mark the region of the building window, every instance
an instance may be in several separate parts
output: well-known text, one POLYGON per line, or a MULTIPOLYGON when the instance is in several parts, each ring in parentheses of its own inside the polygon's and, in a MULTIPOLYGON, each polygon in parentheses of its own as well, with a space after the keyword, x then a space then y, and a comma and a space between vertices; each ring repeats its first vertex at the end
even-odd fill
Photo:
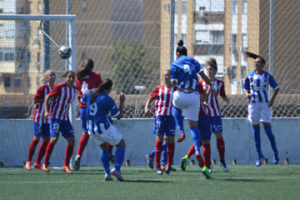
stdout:
POLYGON ((236 47, 237 43, 237 34, 232 34, 232 46, 235 47, 236 47))
POLYGON ((86 0, 83 0, 82 5, 82 12, 86 12, 87 10, 87 4, 86 0))
POLYGON ((247 49, 248 45, 248 38, 247 34, 242 34, 242 47, 246 47, 247 49))
POLYGON ((215 44, 223 44, 224 42, 224 32, 222 31, 210 31, 210 43, 215 44))
POLYGON ((2 61, 3 63, 3 61, 7 62, 11 62, 15 60, 15 49, 13 48, 0 48, 0 62, 2 61))
POLYGON ((195 43, 198 44, 208 44, 209 42, 209 34, 208 30, 196 30, 195 33, 195 43))
POLYGON ((181 3, 181 13, 182 15, 186 15, 187 13, 187 1, 186 0, 182 0, 181 3))
POLYGON ((37 62, 40 62, 40 52, 37 52, 37 62))
POLYGON ((43 9, 42 4, 41 2, 38 2, 38 12, 41 13, 43 9))
POLYGON ((182 33, 184 34, 181 34, 181 41, 182 39, 185 45, 186 43, 186 34, 182 33))
POLYGON ((246 76, 246 66, 241 66, 241 77, 243 80, 246 76))
POLYGON ((4 87, 10 87, 10 77, 4 77, 3 82, 4 80, 4 87))
POLYGON ((242 3, 242 14, 247 14, 247 0, 243 0, 242 3))
POLYGON ((230 79, 231 81, 235 81, 236 79, 236 72, 237 66, 232 66, 230 72, 230 79))
POLYGON ((237 15, 238 13, 238 4, 237 0, 232 0, 232 14, 237 15))
POLYGON ((32 2, 29 2, 29 14, 33 13, 32 12, 32 2))

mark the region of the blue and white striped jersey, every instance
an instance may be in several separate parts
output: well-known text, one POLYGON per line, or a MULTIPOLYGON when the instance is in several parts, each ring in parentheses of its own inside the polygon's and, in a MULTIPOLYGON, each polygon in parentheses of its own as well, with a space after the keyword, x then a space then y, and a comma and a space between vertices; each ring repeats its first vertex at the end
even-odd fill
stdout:
POLYGON ((197 91, 198 91, 198 78, 197 74, 204 70, 203 69, 200 63, 196 60, 188 56, 180 56, 178 59, 173 62, 170 66, 171 76, 171 80, 177 80, 178 84, 177 88, 181 88, 185 89, 187 88, 191 88, 197 91))
POLYGON ((265 71, 262 72, 262 74, 256 74, 255 70, 251 72, 250 72, 248 76, 246 77, 244 85, 244 89, 249 91, 252 95, 252 96, 248 103, 264 102, 268 103, 269 102, 268 97, 268 89, 269 83, 271 87, 275 89, 279 88, 275 80, 271 74, 265 71))
POLYGON ((96 98, 93 104, 90 104, 90 99, 92 92, 87 92, 89 93, 84 94, 81 99, 81 103, 85 103, 86 104, 87 124, 88 129, 91 133, 96 134, 94 133, 101 134, 103 130, 105 130, 109 128, 112 122, 112 121, 109 115, 111 112, 112 116, 118 116, 120 113, 117 106, 116 106, 115 102, 108 94, 104 93, 99 94, 96 98))

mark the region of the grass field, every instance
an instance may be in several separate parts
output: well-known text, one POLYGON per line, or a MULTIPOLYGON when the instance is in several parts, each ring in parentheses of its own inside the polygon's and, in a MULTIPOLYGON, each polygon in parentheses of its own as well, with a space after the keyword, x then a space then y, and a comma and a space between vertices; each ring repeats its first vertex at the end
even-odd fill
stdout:
POLYGON ((230 172, 224 173, 220 166, 214 166, 211 180, 206 180, 200 172, 198 166, 188 166, 186 172, 182 172, 179 166, 174 167, 178 170, 168 175, 164 174, 160 176, 145 166, 137 166, 123 167, 122 172, 126 182, 120 182, 116 181, 108 182, 104 182, 104 173, 102 167, 84 167, 70 175, 68 175, 59 170, 52 169, 48 174, 36 169, 28 171, 22 168, 0 168, 0 199, 6 200, 15 199, 35 199, 76 200, 101 199, 105 200, 114 199, 118 200, 145 199, 156 199, 189 200, 198 199, 209 200, 211 199, 216 200, 239 199, 244 200, 251 199, 255 200, 268 199, 274 200, 281 199, 287 200, 292 199, 300 199, 300 165, 264 165, 258 168, 253 165, 233 165, 229 166, 230 172))

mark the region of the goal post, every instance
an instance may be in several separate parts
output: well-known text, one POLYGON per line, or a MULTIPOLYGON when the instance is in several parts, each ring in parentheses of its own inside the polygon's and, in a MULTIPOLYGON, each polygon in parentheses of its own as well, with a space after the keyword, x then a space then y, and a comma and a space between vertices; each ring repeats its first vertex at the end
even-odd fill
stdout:
MULTIPOLYGON (((69 70, 76 71, 76 15, 38 15, 16 14, 4 14, 0 16, 0 79, 2 83, 0 85, 0 99, 2 103, 0 110, 0 118, 30 118, 32 114, 33 108, 32 98, 35 93, 37 88, 42 84, 39 80, 47 69, 52 69, 57 73, 56 84, 62 81, 61 75, 64 71, 69 70), (57 52, 58 48, 63 45, 68 45, 72 50, 72 55, 68 60, 64 60, 59 57, 57 52), (42 29, 46 23, 47 30, 42 29)), ((72 106, 72 119, 75 119, 75 106, 72 106)))

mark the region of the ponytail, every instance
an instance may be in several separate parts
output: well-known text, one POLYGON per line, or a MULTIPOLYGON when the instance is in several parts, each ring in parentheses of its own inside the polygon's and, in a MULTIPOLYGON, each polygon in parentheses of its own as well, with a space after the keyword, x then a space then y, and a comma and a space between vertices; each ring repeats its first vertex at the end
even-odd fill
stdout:
POLYGON ((185 46, 183 46, 184 44, 183 40, 179 40, 177 44, 178 46, 176 49, 176 53, 179 53, 180 56, 183 55, 187 56, 187 50, 185 46))
POLYGON ((246 56, 254 59, 259 58, 261 59, 262 64, 266 64, 264 63, 266 62, 264 58, 254 53, 247 51, 245 51, 246 56))
POLYGON ((95 90, 91 95, 90 104, 94 103, 95 100, 97 96, 103 93, 111 88, 113 84, 112 80, 108 79, 106 79, 99 87, 95 89, 95 90))

